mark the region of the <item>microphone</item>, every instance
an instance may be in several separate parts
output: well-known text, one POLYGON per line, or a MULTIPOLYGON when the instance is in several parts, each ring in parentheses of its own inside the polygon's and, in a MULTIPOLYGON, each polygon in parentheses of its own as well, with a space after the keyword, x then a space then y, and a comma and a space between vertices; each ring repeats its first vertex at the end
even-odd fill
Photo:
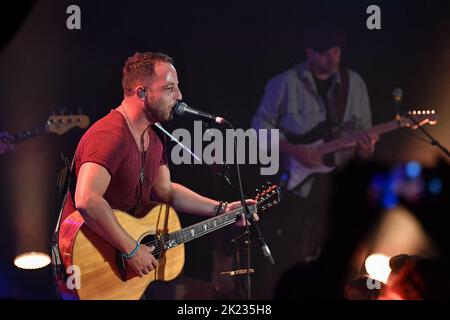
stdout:
POLYGON ((223 124, 226 120, 224 118, 209 114, 202 111, 197 110, 188 106, 186 103, 182 102, 178 102, 174 107, 174 113, 179 116, 183 116, 187 114, 206 120, 211 121, 213 121, 219 124, 223 124))
POLYGON ((261 232, 260 229, 256 223, 251 224, 253 225, 256 230, 258 235, 257 234, 257 238, 260 244, 264 257, 265 257, 269 260, 271 264, 275 264, 275 261, 269 248, 263 237, 261 232))
POLYGON ((265 242, 262 243, 262 247, 263 255, 267 258, 268 258, 271 264, 275 264, 275 261, 268 246, 265 242))
POLYGON ((392 93, 393 98, 396 103, 400 103, 402 100, 403 94, 402 89, 399 88, 395 88, 392 93))
POLYGON ((400 106, 403 96, 403 94, 402 89, 398 88, 395 88, 392 93, 393 98, 395 103, 396 116, 396 120, 400 120, 401 116, 401 106, 400 106))

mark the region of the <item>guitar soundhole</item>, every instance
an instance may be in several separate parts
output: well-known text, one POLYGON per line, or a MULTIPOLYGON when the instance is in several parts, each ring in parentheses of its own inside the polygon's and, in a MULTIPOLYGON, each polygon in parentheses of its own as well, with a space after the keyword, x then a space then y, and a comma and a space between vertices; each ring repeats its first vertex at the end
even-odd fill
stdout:
POLYGON ((152 252, 153 256, 158 260, 159 260, 162 253, 162 243, 161 239, 160 239, 154 235, 147 235, 141 240, 141 244, 144 244, 149 247, 153 245, 155 248, 152 252))

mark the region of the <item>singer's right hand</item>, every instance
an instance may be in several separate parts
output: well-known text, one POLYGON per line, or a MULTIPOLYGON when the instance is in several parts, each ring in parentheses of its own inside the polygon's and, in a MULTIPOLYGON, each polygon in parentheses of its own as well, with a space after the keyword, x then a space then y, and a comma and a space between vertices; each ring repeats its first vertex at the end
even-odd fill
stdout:
POLYGON ((127 266, 131 268, 139 277, 142 277, 155 269, 159 265, 152 253, 155 248, 154 246, 149 247, 145 245, 141 244, 141 245, 135 254, 129 259, 125 259, 127 266))

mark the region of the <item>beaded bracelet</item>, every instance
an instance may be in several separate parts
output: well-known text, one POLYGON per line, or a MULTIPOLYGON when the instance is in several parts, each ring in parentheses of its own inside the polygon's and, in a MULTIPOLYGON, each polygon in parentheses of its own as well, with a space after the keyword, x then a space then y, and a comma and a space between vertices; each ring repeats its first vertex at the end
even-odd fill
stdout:
POLYGON ((220 201, 219 206, 218 204, 217 209, 215 215, 216 216, 217 216, 223 213, 225 210, 228 204, 228 202, 220 201))
POLYGON ((220 201, 218 205, 217 206, 216 213, 215 211, 215 216, 218 216, 220 214, 223 202, 224 201, 220 201))
POLYGON ((123 253, 120 254, 125 258, 128 259, 132 258, 139 248, 140 246, 140 241, 139 243, 138 241, 136 246, 131 253, 127 254, 123 253))

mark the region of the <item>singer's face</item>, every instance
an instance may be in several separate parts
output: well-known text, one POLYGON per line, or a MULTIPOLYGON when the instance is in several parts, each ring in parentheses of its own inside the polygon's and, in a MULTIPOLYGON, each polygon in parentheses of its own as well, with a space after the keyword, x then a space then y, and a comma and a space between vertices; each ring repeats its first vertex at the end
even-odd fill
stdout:
POLYGON ((338 46, 329 49, 323 52, 317 52, 307 48, 307 55, 316 71, 323 74, 331 74, 329 75, 335 74, 338 70, 340 64, 341 54, 341 48, 338 46))
POLYGON ((182 95, 180 90, 178 87, 178 83, 177 72, 173 65, 169 63, 160 63, 155 66, 156 76, 148 87, 148 95, 145 101, 145 112, 150 121, 161 122, 166 122, 172 119, 173 115, 173 108, 177 101, 182 99, 182 95))

